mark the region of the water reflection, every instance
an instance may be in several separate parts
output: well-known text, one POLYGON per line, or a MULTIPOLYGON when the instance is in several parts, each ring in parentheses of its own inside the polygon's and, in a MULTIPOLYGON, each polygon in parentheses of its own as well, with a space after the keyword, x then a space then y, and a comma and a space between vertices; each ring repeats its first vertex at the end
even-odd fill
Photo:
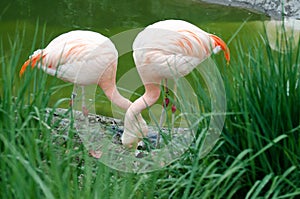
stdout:
MULTIPOLYGON (((153 0, 147 0, 143 1, 135 0, 130 1, 110 0, 88 0, 84 1, 78 0, 53 0, 39 1, 19 0, 15 1, 5 0, 0 1, 0 13, 2 13, 7 6, 8 8, 2 15, 2 20, 8 19, 17 21, 28 20, 34 24, 39 17, 41 21, 51 25, 75 28, 95 28, 108 29, 114 27, 133 27, 144 26, 166 18, 178 18, 190 21, 197 24, 202 23, 206 23, 220 21, 239 21, 248 17, 249 12, 241 9, 208 4, 189 0, 177 0, 173 1, 153 0)), ((261 19, 261 15, 251 13, 253 20, 261 19)))

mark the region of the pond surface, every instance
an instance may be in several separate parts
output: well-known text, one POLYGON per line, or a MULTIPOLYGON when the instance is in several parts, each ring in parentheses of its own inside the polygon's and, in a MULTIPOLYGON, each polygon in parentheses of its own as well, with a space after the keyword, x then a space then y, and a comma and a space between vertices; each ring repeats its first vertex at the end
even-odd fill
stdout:
MULTIPOLYGON (((108 37, 113 36, 121 32, 137 28, 142 28, 157 21, 168 19, 180 19, 188 21, 196 25, 204 30, 215 34, 219 36, 227 43, 230 39, 229 47, 234 58, 234 47, 235 41, 258 37, 261 30, 257 24, 261 21, 267 19, 264 15, 253 13, 247 10, 216 5, 209 4, 196 1, 186 0, 146 0, 142 1, 138 0, 127 1, 115 0, 51 0, 38 1, 28 0, 0 0, 0 37, 3 42, 4 49, 9 49, 9 39, 13 39, 16 33, 21 33, 25 29, 24 43, 22 50, 22 59, 25 61, 32 52, 32 46, 34 33, 38 24, 37 42, 33 49, 43 48, 55 37, 67 31, 78 29, 86 29, 98 32, 108 37), (236 36, 235 33, 246 20, 247 22, 236 36)), ((134 67, 131 52, 120 57, 118 68, 118 79, 127 71, 134 67)), ((60 80, 60 84, 68 85, 53 95, 49 106, 53 105, 58 99, 65 97, 69 97, 73 87, 60 80)), ((111 115, 110 104, 103 95, 100 101, 97 105, 97 112, 106 115, 111 115)), ((139 88, 139 93, 143 93, 143 88, 139 88)), ((61 105, 67 107, 67 103, 61 105)), ((20 60, 20 68, 22 63, 20 60)))

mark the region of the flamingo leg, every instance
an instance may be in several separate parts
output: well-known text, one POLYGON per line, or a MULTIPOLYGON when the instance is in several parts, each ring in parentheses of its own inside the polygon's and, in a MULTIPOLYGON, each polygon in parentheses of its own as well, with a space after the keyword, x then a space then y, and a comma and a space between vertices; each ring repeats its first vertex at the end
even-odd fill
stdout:
POLYGON ((172 124, 171 130, 172 135, 174 132, 175 115, 175 113, 177 109, 176 104, 175 106, 176 102, 176 98, 177 88, 177 84, 174 85, 173 96, 174 96, 171 110, 172 110, 172 115, 171 126, 172 124))
POLYGON ((154 147, 159 148, 160 140, 160 130, 162 127, 165 120, 166 114, 166 108, 168 107, 169 101, 168 94, 169 96, 169 91, 167 85, 167 79, 164 79, 163 85, 164 93, 165 96, 163 102, 162 106, 162 110, 160 118, 159 127, 160 128, 157 134, 156 145, 156 146, 154 147))
MULTIPOLYGON (((89 122, 88 117, 89 111, 86 106, 85 91, 85 87, 83 86, 81 86, 82 91, 81 95, 82 93, 82 112, 85 118, 86 125, 89 126, 89 122)), ((102 155, 102 151, 98 150, 89 149, 89 155, 97 159, 99 159, 102 155)))
POLYGON ((85 99, 85 87, 83 86, 81 86, 82 90, 82 112, 85 117, 87 117, 89 113, 88 109, 86 108, 85 99))
POLYGON ((70 107, 74 108, 73 107, 74 105, 74 101, 77 95, 77 92, 78 86, 75 84, 73 88, 73 89, 70 100, 70 107))
POLYGON ((163 123, 165 119, 166 111, 166 107, 164 106, 163 105, 161 114, 160 118, 159 127, 160 128, 157 133, 156 143, 155 148, 159 148, 160 142, 160 130, 162 127, 163 123))

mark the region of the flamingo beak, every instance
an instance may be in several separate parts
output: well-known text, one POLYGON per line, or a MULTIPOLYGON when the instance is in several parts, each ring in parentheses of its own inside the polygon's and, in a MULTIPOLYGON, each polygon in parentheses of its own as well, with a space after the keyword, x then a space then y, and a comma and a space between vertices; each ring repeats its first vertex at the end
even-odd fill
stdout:
POLYGON ((45 55, 42 56, 41 54, 37 54, 37 55, 31 57, 26 61, 25 62, 22 66, 20 71, 19 74, 20 78, 23 75, 26 70, 26 69, 30 64, 32 68, 34 68, 38 61, 42 59, 42 57, 43 59, 45 55))
MULTIPOLYGON (((19 76, 22 77, 24 73, 25 72, 27 67, 29 67, 27 66, 31 64, 29 63, 32 63, 30 59, 28 59, 22 66, 20 72, 19 71, 19 76)), ((32 67, 33 69, 33 66, 32 67)))
POLYGON ((213 53, 217 53, 221 50, 225 51, 224 52, 224 55, 228 65, 230 61, 230 53, 229 49, 224 41, 220 38, 216 36, 211 34, 210 37, 214 40, 215 46, 214 50, 213 48, 213 53))

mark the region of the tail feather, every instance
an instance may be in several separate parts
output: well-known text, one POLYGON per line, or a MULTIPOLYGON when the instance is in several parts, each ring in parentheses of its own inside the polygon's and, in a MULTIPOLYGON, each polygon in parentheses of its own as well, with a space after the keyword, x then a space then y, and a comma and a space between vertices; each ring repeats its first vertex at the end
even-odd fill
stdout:
POLYGON ((42 53, 37 53, 39 54, 35 54, 32 56, 26 61, 25 62, 22 66, 20 71, 19 74, 20 78, 26 70, 26 69, 30 64, 33 69, 34 67, 37 63, 39 61, 43 58, 44 58, 45 55, 42 55, 42 53))

